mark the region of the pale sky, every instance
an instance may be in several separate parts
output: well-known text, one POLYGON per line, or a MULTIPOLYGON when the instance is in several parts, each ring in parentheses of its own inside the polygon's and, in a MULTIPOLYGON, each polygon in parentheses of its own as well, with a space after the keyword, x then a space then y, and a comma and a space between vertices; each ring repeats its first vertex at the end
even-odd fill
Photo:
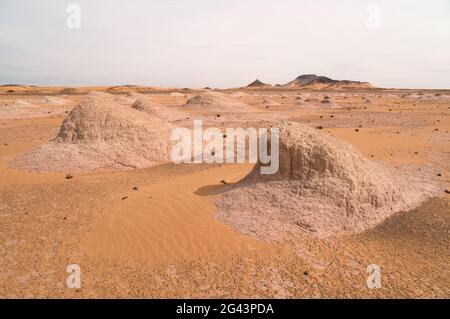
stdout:
POLYGON ((408 88, 450 88, 450 0, 382 0, 376 1, 354 0, 78 0, 0 0, 0 84, 12 83, 42 85, 116 85, 129 84, 184 87, 235 87, 245 85, 257 78, 270 84, 285 83, 302 74, 314 73, 340 79, 368 81, 377 86, 408 88), (69 29, 66 24, 67 17, 66 8, 73 2, 81 7, 81 29, 69 29), (380 16, 376 15, 376 7, 370 5, 375 3, 380 9, 380 16))

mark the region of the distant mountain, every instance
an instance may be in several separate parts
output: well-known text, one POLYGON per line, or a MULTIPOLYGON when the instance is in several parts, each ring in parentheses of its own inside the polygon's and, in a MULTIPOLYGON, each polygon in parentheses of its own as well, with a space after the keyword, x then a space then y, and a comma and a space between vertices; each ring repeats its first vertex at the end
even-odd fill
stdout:
POLYGON ((370 88, 373 86, 367 82, 354 81, 344 80, 335 80, 325 76, 320 76, 313 74, 306 74, 298 77, 292 81, 282 86, 288 88, 338 88, 370 88))
POLYGON ((246 87, 253 88, 271 87, 272 85, 264 83, 261 81, 257 79, 253 82, 251 83, 246 87))

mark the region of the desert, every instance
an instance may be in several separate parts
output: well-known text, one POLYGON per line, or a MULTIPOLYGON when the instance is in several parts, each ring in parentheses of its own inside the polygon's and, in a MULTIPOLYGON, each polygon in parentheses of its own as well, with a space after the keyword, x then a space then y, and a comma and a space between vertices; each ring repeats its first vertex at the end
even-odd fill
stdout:
POLYGON ((135 311, 150 317, 201 318, 258 317, 283 318, 328 312, 333 315, 386 316, 390 307, 403 306, 400 313, 423 311, 426 317, 450 297, 450 0, 340 1, 214 0, 44 1, 0 1, 0 299, 16 316, 22 311, 62 315, 85 316, 98 309, 101 315, 129 316, 135 311))
POLYGON ((448 297, 450 293, 449 259, 450 251, 449 169, 450 147, 450 90, 408 90, 376 88, 365 82, 339 81, 307 74, 279 87, 259 82, 230 89, 185 89, 131 86, 118 87, 54 87, 0 86, 0 204, 1 224, 0 295, 4 298, 143 298, 373 298, 448 297), (259 169, 264 163, 189 162, 176 164, 170 160, 171 133, 176 126, 192 132, 195 120, 201 120, 205 128, 216 128, 225 134, 226 128, 280 128, 280 170, 274 175, 261 175, 259 169), (367 267, 373 264, 381 265, 383 286, 379 289, 367 289, 367 267), (68 265, 80 265, 82 283, 80 289, 67 289, 68 265))

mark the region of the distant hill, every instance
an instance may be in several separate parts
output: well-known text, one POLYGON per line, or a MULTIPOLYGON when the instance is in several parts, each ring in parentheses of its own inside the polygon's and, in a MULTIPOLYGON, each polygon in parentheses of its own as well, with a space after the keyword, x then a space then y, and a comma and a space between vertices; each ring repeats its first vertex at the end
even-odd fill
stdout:
POLYGON ((355 81, 345 80, 337 80, 324 76, 320 76, 313 74, 305 74, 298 77, 292 81, 282 86, 288 88, 332 88, 330 89, 337 88, 335 89, 344 88, 369 88, 373 87, 370 83, 366 82, 355 81))
POLYGON ((261 81, 257 79, 253 82, 251 83, 246 87, 251 88, 257 88, 268 87, 272 87, 272 85, 264 83, 261 81))

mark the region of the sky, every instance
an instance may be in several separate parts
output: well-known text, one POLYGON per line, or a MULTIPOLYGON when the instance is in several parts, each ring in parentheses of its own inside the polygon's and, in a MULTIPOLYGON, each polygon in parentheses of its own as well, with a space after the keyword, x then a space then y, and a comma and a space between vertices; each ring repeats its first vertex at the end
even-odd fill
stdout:
POLYGON ((381 87, 410 88, 450 88, 450 0, 381 0, 375 1, 353 0, 72 0, 0 0, 0 84, 67 85, 75 86, 94 85, 122 85, 129 84, 171 87, 236 87, 248 84, 257 78, 271 84, 284 84, 303 74, 315 73, 333 78, 366 81, 381 87), (80 28, 68 28, 67 21, 74 12, 66 12, 69 4, 77 4, 80 9, 80 28))

